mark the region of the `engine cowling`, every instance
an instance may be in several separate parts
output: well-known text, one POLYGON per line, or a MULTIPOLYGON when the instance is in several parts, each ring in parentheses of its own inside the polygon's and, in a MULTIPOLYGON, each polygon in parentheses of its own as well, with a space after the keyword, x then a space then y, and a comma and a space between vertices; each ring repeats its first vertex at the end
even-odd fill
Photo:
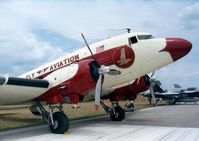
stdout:
POLYGON ((67 88, 66 95, 76 94, 83 95, 87 94, 87 93, 95 88, 98 77, 99 76, 97 68, 95 64, 94 60, 90 59, 88 60, 84 60, 80 62, 76 63, 79 67, 77 72, 75 76, 69 80, 59 85, 61 86, 65 86, 67 88))
POLYGON ((149 89, 150 82, 149 81, 149 77, 146 75, 137 79, 131 84, 124 87, 119 88, 112 92, 109 96, 110 101, 114 101, 131 100, 135 100, 137 98, 137 94, 138 94, 149 89))
POLYGON ((97 79, 99 77, 97 65, 93 59, 88 59, 77 62, 76 62, 70 65, 55 71, 50 74, 43 79, 45 79, 49 81, 51 85, 51 88, 44 94, 38 98, 39 100, 46 101, 49 103, 53 104, 58 103, 63 103, 64 101, 63 97, 69 97, 71 103, 75 103, 75 104, 82 100, 83 100, 83 96, 95 88, 97 79))

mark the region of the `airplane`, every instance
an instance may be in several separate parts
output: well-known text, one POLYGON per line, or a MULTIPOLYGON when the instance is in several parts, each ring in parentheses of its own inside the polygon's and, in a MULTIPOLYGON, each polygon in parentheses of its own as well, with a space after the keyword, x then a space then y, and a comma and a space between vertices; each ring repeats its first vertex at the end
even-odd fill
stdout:
POLYGON ((199 99, 199 88, 195 87, 182 88, 180 85, 176 84, 172 85, 174 86, 174 90, 178 92, 182 95, 182 98, 181 99, 177 99, 176 102, 181 101, 191 101, 189 102, 194 101, 198 101, 199 99))
POLYGON ((178 84, 174 84, 174 89, 175 87, 176 91, 179 91, 181 93, 186 93, 190 95, 188 96, 194 97, 199 96, 199 88, 195 87, 189 87, 185 89, 183 88, 178 84))
MULTIPOLYGON (((141 95, 148 98, 149 103, 155 105, 153 106, 157 106, 157 104, 159 100, 166 101, 169 103, 167 104, 174 105, 176 103, 176 99, 181 98, 181 95, 179 91, 177 90, 178 91, 174 90, 166 90, 168 89, 164 90, 161 86, 161 82, 158 83, 160 84, 156 84, 152 87, 153 91, 153 94, 155 99, 153 101, 153 98, 150 90, 149 92, 148 90, 144 92, 140 93, 140 95, 141 95)), ((156 81, 158 81, 157 79, 156 81)))
POLYGON ((69 103, 74 104, 78 108, 77 104, 84 100, 85 95, 93 95, 95 98, 95 106, 97 111, 101 103, 102 108, 109 114, 112 121, 122 121, 125 117, 125 113, 124 109, 120 107, 118 101, 127 100, 131 101, 136 99, 138 93, 145 91, 150 87, 150 79, 147 74, 174 62, 188 54, 192 47, 191 42, 180 38, 154 38, 150 33, 140 32, 129 32, 124 34, 108 38, 89 45, 86 40, 83 34, 81 34, 86 45, 87 46, 55 60, 33 70, 16 77, 0 77, 0 103, 1 107, 10 105, 13 106, 22 104, 31 103, 30 109, 33 114, 40 115, 45 122, 48 122, 51 133, 62 134, 69 130, 69 120, 63 109, 63 103, 69 103), (109 107, 103 103, 102 99, 104 99, 108 98, 113 105, 109 107), (47 109, 44 105, 48 105, 47 109))
MULTIPOLYGON (((163 90, 161 87, 161 82, 160 85, 158 85, 154 85, 153 88, 154 94, 156 101, 156 102, 160 99, 164 101, 166 101, 171 105, 175 105, 177 101, 178 102, 195 102, 199 100, 199 88, 194 87, 190 87, 185 89, 181 87, 181 86, 177 84, 173 84, 174 88, 175 89, 166 90, 168 89, 163 90)), ((150 90, 139 94, 141 95, 148 98, 149 101, 152 105, 152 98, 150 90)))

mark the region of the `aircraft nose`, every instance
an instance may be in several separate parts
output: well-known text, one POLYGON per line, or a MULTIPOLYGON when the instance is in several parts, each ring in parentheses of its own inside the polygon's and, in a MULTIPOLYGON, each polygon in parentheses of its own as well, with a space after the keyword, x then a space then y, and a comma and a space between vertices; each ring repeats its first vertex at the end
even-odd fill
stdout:
POLYGON ((181 58, 190 52, 190 51, 192 47, 192 43, 184 39, 178 38, 166 38, 166 47, 161 51, 165 51, 169 52, 173 60, 174 61, 175 61, 181 58))

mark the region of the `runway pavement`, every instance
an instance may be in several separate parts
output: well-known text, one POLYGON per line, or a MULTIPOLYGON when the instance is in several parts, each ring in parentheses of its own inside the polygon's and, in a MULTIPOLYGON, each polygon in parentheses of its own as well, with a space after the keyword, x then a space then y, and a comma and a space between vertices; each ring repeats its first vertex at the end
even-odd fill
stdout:
POLYGON ((199 105, 177 105, 175 106, 165 106, 150 108, 144 110, 140 110, 133 113, 128 113, 125 120, 121 122, 116 122, 110 121, 109 116, 105 116, 101 117, 85 119, 85 120, 72 121, 71 124, 70 131, 63 135, 58 135, 50 133, 48 129, 47 125, 38 126, 18 129, 0 132, 0 141, 113 141, 131 141, 129 140, 138 141, 194 141, 199 140, 199 105))

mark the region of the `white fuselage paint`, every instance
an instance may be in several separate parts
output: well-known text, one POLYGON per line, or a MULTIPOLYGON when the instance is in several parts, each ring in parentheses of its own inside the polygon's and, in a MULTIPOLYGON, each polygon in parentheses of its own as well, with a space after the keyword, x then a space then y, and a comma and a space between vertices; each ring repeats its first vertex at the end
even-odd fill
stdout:
MULTIPOLYGON (((131 47, 134 51, 135 55, 135 60, 132 66, 126 69, 121 69, 114 65, 110 66, 110 67, 121 71, 121 75, 116 76, 112 76, 106 75, 103 85, 103 95, 107 94, 117 88, 125 86, 131 84, 135 79, 140 77, 151 72, 169 64, 173 62, 173 61, 169 53, 165 52, 158 52, 166 47, 166 43, 165 38, 152 38, 154 39, 142 40, 138 40, 138 43, 132 44, 131 47)), ((38 77, 46 73, 53 71, 52 66, 59 66, 53 65, 65 60, 65 64, 63 63, 61 64, 66 65, 77 58, 82 59, 87 57, 91 55, 87 48, 85 47, 65 56, 47 64, 31 71, 19 76, 20 77, 33 79, 38 77)), ((96 48, 104 44, 104 51, 107 50, 124 45, 129 45, 128 39, 133 36, 140 35, 150 35, 147 33, 137 33, 133 32, 131 33, 122 35, 106 39, 96 43, 90 45, 92 52, 96 55, 96 48)), ((11 85, 9 89, 13 89, 13 94, 8 95, 7 92, 0 94, 0 104, 6 104, 3 102, 1 102, 1 97, 5 97, 10 98, 9 104, 30 101, 37 97, 43 93, 39 93, 44 89, 34 91, 28 90, 21 93, 21 90, 17 88, 11 88, 11 85)), ((51 84, 49 88, 57 85, 63 82, 63 79, 54 81, 50 76, 46 78, 51 84)), ((75 74, 71 72, 66 77, 64 71, 60 71, 63 73, 56 73, 61 77, 66 78, 65 81, 70 78, 75 74)))

